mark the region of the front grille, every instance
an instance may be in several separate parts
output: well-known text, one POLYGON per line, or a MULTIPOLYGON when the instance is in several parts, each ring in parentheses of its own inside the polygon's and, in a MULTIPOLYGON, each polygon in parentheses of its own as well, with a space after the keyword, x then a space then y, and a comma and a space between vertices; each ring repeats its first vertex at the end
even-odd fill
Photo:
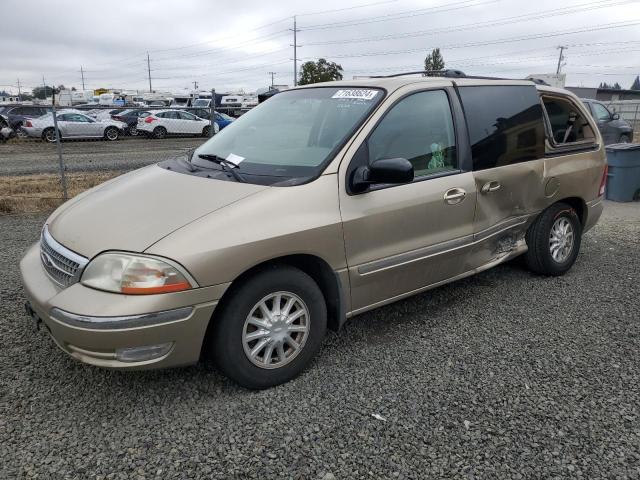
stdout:
POLYGON ((42 232, 40 245, 41 249, 41 259, 43 267, 52 279, 61 286, 66 287, 76 282, 79 278, 81 271, 87 263, 87 259, 69 250, 65 247, 57 242, 49 233, 46 225, 42 232))

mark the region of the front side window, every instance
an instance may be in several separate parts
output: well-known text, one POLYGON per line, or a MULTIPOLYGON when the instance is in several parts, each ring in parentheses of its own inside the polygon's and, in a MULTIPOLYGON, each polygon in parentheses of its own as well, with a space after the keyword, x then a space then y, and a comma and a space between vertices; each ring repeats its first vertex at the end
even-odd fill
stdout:
POLYGON ((539 97, 535 86, 499 86, 478 86, 460 87, 459 91, 466 117, 472 151, 473 170, 482 170, 543 158, 545 153, 543 115, 539 97))
POLYGON ((603 105, 598 103, 592 103, 592 105, 594 116, 598 121, 607 121, 611 119, 611 115, 607 108, 603 105))
POLYGON ((192 156, 192 164, 206 168, 218 168, 211 162, 199 156, 214 156, 225 159, 231 156, 235 163, 241 162, 238 171, 243 174, 245 181, 266 184, 285 183, 289 185, 303 183, 320 174, 336 152, 369 115, 375 106, 382 100, 384 94, 381 89, 355 88, 318 87, 287 91, 273 97, 249 111, 197 149, 192 156))
POLYGON ((594 136, 588 122, 576 105, 568 99, 559 97, 543 96, 542 99, 548 120, 554 145, 559 145, 578 142, 583 142, 587 140, 592 140, 594 136))
POLYGON ((196 117, 192 114, 185 112, 178 112, 179 115, 181 119, 186 120, 196 120, 196 117))
POLYGON ((418 177, 457 169, 455 134, 450 106, 447 94, 442 90, 435 90, 416 93, 408 96, 394 105, 377 126, 368 140, 369 163, 381 159, 404 158, 410 161, 414 168, 414 176, 418 177))

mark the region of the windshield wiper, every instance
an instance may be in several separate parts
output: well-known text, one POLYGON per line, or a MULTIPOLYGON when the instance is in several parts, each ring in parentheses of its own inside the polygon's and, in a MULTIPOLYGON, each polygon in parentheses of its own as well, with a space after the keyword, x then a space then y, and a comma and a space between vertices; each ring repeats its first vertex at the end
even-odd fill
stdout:
POLYGON ((222 169, 226 172, 230 172, 235 179, 239 182, 245 183, 246 181, 235 169, 240 167, 239 165, 231 161, 213 154, 199 154, 198 157, 205 160, 211 161, 217 164, 221 165, 222 169))

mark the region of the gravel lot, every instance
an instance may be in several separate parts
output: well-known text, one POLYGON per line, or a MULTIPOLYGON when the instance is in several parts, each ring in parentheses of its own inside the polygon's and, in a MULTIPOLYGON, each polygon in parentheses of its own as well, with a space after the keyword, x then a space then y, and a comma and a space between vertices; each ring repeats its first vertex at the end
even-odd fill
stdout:
MULTIPOLYGON (((114 143, 100 140, 76 141, 66 141, 62 143, 63 158, 68 171, 131 170, 167 159, 187 149, 201 145, 206 139, 199 137, 178 137, 159 140, 133 137, 126 137, 114 143)), ((36 140, 25 140, 19 142, 13 141, 6 144, 0 144, 0 175, 15 175, 45 173, 57 173, 59 168, 56 146, 36 140)))
POLYGON ((561 279, 531 276, 516 262, 352 319, 340 334, 330 334, 313 366, 295 381, 264 392, 250 392, 238 388, 204 365, 162 372, 119 373, 81 365, 64 356, 43 333, 34 334, 23 312, 17 267, 19 256, 38 235, 44 216, 0 217, 1 262, 0 323, 0 478, 325 478, 640 478, 640 282, 640 204, 608 204, 602 222, 584 238, 582 253, 572 271, 561 279))

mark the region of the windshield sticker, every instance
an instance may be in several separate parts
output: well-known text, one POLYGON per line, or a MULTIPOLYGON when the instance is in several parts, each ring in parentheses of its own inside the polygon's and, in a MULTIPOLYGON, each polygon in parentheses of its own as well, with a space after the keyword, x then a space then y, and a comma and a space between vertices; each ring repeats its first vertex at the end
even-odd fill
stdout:
POLYGON ((226 157, 226 160, 235 164, 240 164, 246 158, 235 154, 231 153, 226 157))
POLYGON ((379 90, 365 89, 346 89, 344 90, 339 90, 330 98, 343 99, 353 99, 372 100, 377 94, 379 90))

